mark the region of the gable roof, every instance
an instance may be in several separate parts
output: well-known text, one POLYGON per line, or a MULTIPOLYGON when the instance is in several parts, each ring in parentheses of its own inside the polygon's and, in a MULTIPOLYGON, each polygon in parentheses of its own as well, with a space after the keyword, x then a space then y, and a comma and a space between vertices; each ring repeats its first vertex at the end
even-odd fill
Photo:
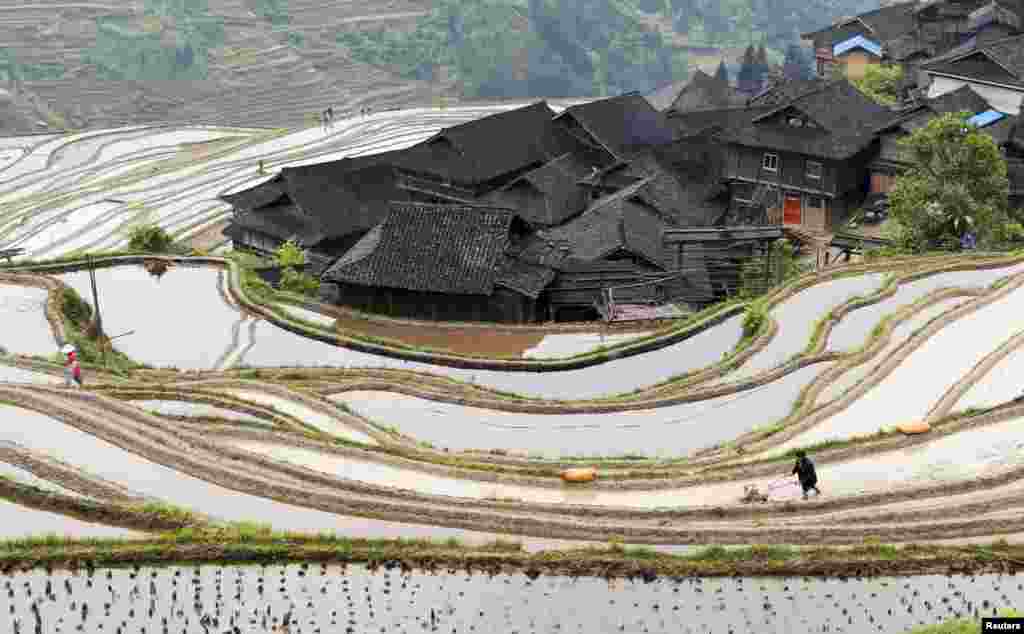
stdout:
POLYGON ((834 35, 833 42, 842 41, 856 34, 848 29, 843 28, 852 22, 865 26, 876 42, 887 42, 915 29, 914 13, 918 2, 914 1, 895 4, 859 14, 851 19, 817 30, 801 34, 801 39, 810 39, 817 35, 834 35))
POLYGON ((388 218, 370 231, 324 273, 324 280, 367 286, 453 294, 492 294, 500 266, 509 241, 509 231, 513 216, 510 210, 462 205, 435 205, 419 203, 396 203, 391 205, 388 218))
POLYGON ((304 245, 303 237, 315 228, 315 221, 307 216, 303 215, 294 205, 278 205, 237 213, 231 218, 232 232, 237 236, 239 230, 248 230, 267 235, 283 241, 294 238, 300 243, 304 245))
POLYGON ((565 154, 545 164, 518 177, 502 188, 486 196, 487 201, 516 209, 518 215, 532 225, 556 225, 585 209, 590 194, 578 181, 592 173, 592 168, 603 164, 591 153, 582 151, 565 154), (526 187, 535 192, 536 196, 517 196, 513 190, 526 187))
POLYGON ((950 74, 978 80, 1011 85, 1017 87, 1024 87, 1024 34, 983 43, 975 41, 971 46, 966 45, 922 64, 921 68, 927 72, 950 74))
POLYGON ((224 194, 218 197, 238 210, 251 210, 278 202, 286 193, 283 177, 279 173, 270 179, 244 190, 229 194, 224 194))
POLYGON ((527 242, 520 257, 525 261, 557 268, 571 262, 589 262, 601 259, 620 249, 628 251, 645 259, 654 265, 661 266, 661 233, 670 227, 658 214, 639 204, 633 202, 628 199, 652 179, 645 180, 596 201, 578 217, 563 225, 552 229, 539 231, 527 242))
POLYGON ((697 110, 712 109, 740 105, 743 97, 727 81, 708 74, 699 69, 692 76, 689 82, 680 90, 671 103, 668 110, 678 112, 687 112, 697 110))
POLYGON ((776 104, 745 107, 741 106, 700 111, 682 112, 669 111, 668 119, 675 131, 677 136, 693 136, 712 129, 727 130, 747 122, 754 117, 774 110, 777 106, 776 104))
POLYGON ((773 84, 752 97, 747 102, 747 106, 778 105, 792 100, 802 95, 824 87, 830 81, 819 76, 806 79, 785 79, 773 84))
POLYGON ((833 56, 837 57, 856 49, 864 50, 879 58, 882 56, 882 52, 881 45, 877 42, 861 35, 857 35, 838 43, 833 46, 833 56))
POLYGON ((747 117, 737 117, 721 132, 723 140, 742 145, 768 149, 775 149, 835 160, 847 158, 867 147, 874 139, 874 131, 892 117, 892 112, 867 98, 846 80, 842 79, 830 83, 819 89, 801 96, 773 110, 747 117), (795 128, 777 123, 778 117, 791 108, 797 110, 820 124, 822 128, 795 128))
POLYGON ((621 159, 629 158, 638 148, 671 142, 673 135, 664 115, 654 109, 644 97, 635 92, 619 96, 572 106, 565 109, 556 119, 573 118, 597 141, 615 157, 621 159))
POLYGON ((631 197, 644 203, 657 211, 675 227, 693 227, 710 226, 721 212, 720 205, 710 203, 711 198, 719 191, 719 181, 702 166, 692 165, 684 167, 667 165, 667 161, 650 152, 637 158, 634 164, 645 172, 649 177, 639 187, 631 197))
POLYGON ((671 107, 679 95, 690 83, 686 80, 682 80, 669 83, 653 91, 646 94, 645 97, 652 106, 659 111, 664 111, 671 107))

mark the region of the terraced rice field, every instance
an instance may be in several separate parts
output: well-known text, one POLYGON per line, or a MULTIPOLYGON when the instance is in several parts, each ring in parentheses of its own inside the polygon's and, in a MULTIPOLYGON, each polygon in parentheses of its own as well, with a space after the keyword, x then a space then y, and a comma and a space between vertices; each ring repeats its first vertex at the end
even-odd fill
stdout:
MULTIPOLYGON (((143 366, 117 375, 89 365, 84 390, 64 388, 52 359, 65 328, 51 301, 65 284, 89 299, 92 285, 81 263, 34 269, 25 258, 0 272, 0 491, 3 538, 40 533, 141 538, 178 526, 204 529, 251 521, 284 530, 357 536, 521 541, 531 550, 622 541, 671 551, 709 543, 821 545, 1017 538, 1024 530, 1024 472, 1018 380, 1024 335, 1015 324, 1024 304, 1024 255, 982 254, 841 266, 791 282, 771 297, 771 328, 742 340, 742 305, 627 333, 535 326, 492 348, 480 327, 481 348, 517 351, 495 358, 383 345, 358 329, 357 320, 314 304, 260 303, 247 295, 235 264, 216 257, 177 257, 163 276, 150 276, 136 259, 99 258, 96 272, 105 328, 120 351, 143 366), (823 495, 804 502, 790 475, 792 449, 809 448, 817 463, 823 495), (561 470, 594 465, 598 478, 587 484, 563 484, 561 470), (768 503, 749 505, 739 501, 746 485, 768 493, 768 503), (903 435, 895 426, 923 420, 932 426, 925 434, 903 435), (154 518, 154 507, 182 511, 154 518)), ((412 143, 447 125, 496 111, 481 108, 384 114, 276 136, 241 129, 141 127, 68 137, 17 140, 20 155, 0 167, 0 248, 23 246, 32 260, 123 246, 131 223, 151 218, 185 240, 227 216, 215 195, 258 181, 254 163, 263 158, 270 169, 412 143), (230 139, 200 160, 180 153, 182 141, 230 139)), ((907 610, 892 592, 841 607, 827 581, 811 591, 829 599, 803 604, 791 588, 749 592, 735 586, 735 608, 721 615, 707 588, 663 585, 608 589, 554 578, 532 585, 513 577, 462 584, 392 576, 389 584, 420 585, 420 596, 388 608, 381 577, 356 569, 325 571, 321 596, 365 586, 381 608, 352 615, 290 586, 279 599, 258 591, 257 568, 237 568, 211 573, 239 578, 239 595, 217 618, 243 620, 282 617, 287 600, 301 598, 303 626, 418 627, 435 606, 435 620, 458 631, 566 627, 614 631, 694 631, 703 618, 718 631, 805 630, 861 631, 900 626, 1016 603, 1011 581, 982 607, 964 591, 955 601, 907 610), (475 615, 455 604, 459 591, 479 598, 475 615), (602 606, 584 614, 559 611, 573 602, 602 606), (553 591, 572 599, 544 608, 553 591), (613 609, 610 597, 636 609, 613 609), (516 598, 498 598, 511 585, 516 598)), ((95 606, 89 622, 153 628, 157 614, 177 615, 173 599, 148 616, 114 600, 108 615, 95 606)), ((372 334, 423 329, 423 325, 372 319, 372 334)), ((29 624, 28 603, 16 600, 0 612, 29 624)), ((69 613, 70 591, 55 609, 69 630, 83 618, 69 613)), ((153 576, 162 600, 173 577, 169 569, 153 576)), ((175 630, 199 631, 198 614, 175 630)), ((39 571, 24 573, 29 584, 46 583, 39 571)))

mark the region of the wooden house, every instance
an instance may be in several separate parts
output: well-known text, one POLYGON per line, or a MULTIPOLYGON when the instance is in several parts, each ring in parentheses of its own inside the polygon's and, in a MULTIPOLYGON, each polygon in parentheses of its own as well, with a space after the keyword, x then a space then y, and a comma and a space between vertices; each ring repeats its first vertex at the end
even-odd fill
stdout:
POLYGON ((725 153, 722 178, 730 186, 731 206, 766 207, 770 222, 801 226, 813 232, 826 232, 839 225, 863 197, 867 176, 867 167, 876 148, 874 131, 891 119, 891 112, 868 99, 846 80, 837 80, 780 105, 730 109, 715 112, 679 114, 673 118, 681 133, 714 132, 725 153))
POLYGON ((554 275, 550 270, 514 261, 506 255, 514 233, 522 230, 514 214, 507 209, 408 202, 393 204, 385 220, 373 228, 322 275, 322 300, 390 316, 424 319, 469 321, 520 322, 537 320, 537 296, 554 275))
POLYGON ((928 97, 933 98, 967 85, 989 102, 994 109, 1009 114, 1019 114, 1024 93, 1024 34, 985 43, 972 40, 948 53, 930 60, 922 65, 922 69, 930 78, 928 97))
POLYGON ((694 73, 689 82, 680 90, 666 110, 678 112, 689 112, 697 110, 717 109, 742 105, 746 98, 725 80, 717 78, 698 69, 694 73))
POLYGON ((654 109, 642 95, 636 92, 568 107, 554 119, 557 126, 584 147, 607 154, 609 161, 627 161, 636 154, 650 147, 668 144, 673 140, 673 131, 663 114, 654 109))
POLYGON ((830 26, 800 35, 813 46, 818 77, 835 78, 841 76, 858 77, 863 75, 863 70, 866 65, 883 60, 886 44, 915 30, 915 10, 918 3, 913 1, 894 4, 854 16, 840 19, 830 26))

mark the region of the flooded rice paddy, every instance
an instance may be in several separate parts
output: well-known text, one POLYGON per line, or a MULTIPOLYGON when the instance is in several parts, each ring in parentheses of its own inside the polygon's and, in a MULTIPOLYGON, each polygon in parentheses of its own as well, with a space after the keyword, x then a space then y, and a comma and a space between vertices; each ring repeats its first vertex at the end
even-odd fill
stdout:
POLYGON ((547 335, 535 346, 523 352, 523 358, 534 358, 538 359, 553 358, 563 358, 588 352, 593 350, 626 342, 652 334, 651 332, 609 334, 599 333, 574 333, 547 335))
POLYGON ((500 449, 524 451, 551 457, 637 454, 677 456, 730 440, 759 426, 769 425, 788 415, 801 389, 832 364, 820 363, 796 371, 766 385, 742 392, 696 402, 643 410, 596 414, 552 415, 498 411, 439 402, 389 392, 357 391, 343 393, 330 397, 377 424, 394 427, 411 437, 453 450, 470 449, 500 449))
POLYGON ((58 351, 50 325, 45 316, 45 306, 47 299, 47 290, 39 288, 0 284, 0 348, 11 354, 36 355, 49 355, 58 351))
MULTIPOLYGON (((78 539, 107 537, 112 538, 140 537, 140 533, 121 528, 86 522, 68 516, 30 508, 0 499, 0 539, 11 539, 46 535, 71 536, 78 539)), ((9 628, 4 632, 12 632, 9 628)))
POLYGON ((807 432, 788 441, 782 446, 791 447, 875 432, 880 428, 924 419, 930 410, 949 389, 980 360, 1011 337, 1016 331, 1007 328, 1024 309, 1024 289, 1018 290, 943 327, 900 363, 882 383, 874 387, 846 408, 823 421, 807 432))
POLYGON ((300 403, 275 395, 252 390, 226 390, 230 395, 262 405, 270 406, 282 413, 292 416, 313 427, 325 433, 363 444, 376 445, 377 441, 365 434, 345 425, 334 416, 315 410, 300 403))
POLYGON ((0 620, 10 633, 29 634, 38 624, 41 631, 201 634, 227 632, 270 634, 288 622, 290 634, 448 631, 453 634, 506 632, 519 634, 594 632, 761 634, 768 632, 889 633, 953 618, 989 616, 1024 600, 1021 575, 937 576, 859 579, 770 578, 613 580, 586 577, 542 576, 532 580, 524 574, 488 574, 443 570, 433 573, 351 565, 302 564, 283 566, 217 566, 105 569, 83 572, 28 570, 0 578, 0 620))
POLYGON ((780 326, 770 342, 737 370, 725 377, 730 381, 743 379, 774 368, 800 352, 808 345, 815 324, 821 316, 855 296, 872 294, 878 290, 884 281, 884 274, 866 274, 827 281, 817 284, 789 298, 771 310, 770 314, 780 326))
MULTIPOLYGON (((209 267, 193 267, 176 265, 159 277, 151 275, 139 266, 119 266, 97 269, 95 273, 105 333, 111 337, 131 331, 135 333, 116 339, 116 347, 137 361, 159 367, 173 366, 183 369, 211 369, 232 346, 232 325, 238 321, 238 312, 224 303, 216 290, 217 270, 209 267)), ((88 270, 59 275, 61 279, 91 304, 92 294, 88 270)))
POLYGON ((158 400, 136 400, 131 403, 147 411, 158 414, 172 416, 203 417, 211 417, 224 419, 269 427, 274 426, 272 422, 252 415, 204 403, 198 403, 186 401, 158 400))
POLYGON ((894 351, 906 342, 912 335, 914 331, 924 326, 932 319, 959 306, 969 299, 960 297, 944 300, 926 308, 893 328, 887 344, 869 360, 846 371, 822 390, 817 397, 817 403, 826 403, 839 397, 845 392, 864 379, 877 368, 887 362, 894 351))
POLYGON ((62 379, 52 375, 25 369, 0 363, 0 382, 23 383, 48 384, 57 384, 62 382, 62 379))
POLYGON ((893 296, 878 303, 859 308, 848 314, 833 328, 829 336, 828 349, 838 351, 856 348, 864 343, 874 326, 886 316, 892 314, 939 289, 956 287, 967 288, 987 287, 1001 278, 1024 271, 1024 264, 1018 264, 1013 266, 982 270, 962 271, 935 274, 922 279, 900 284, 893 296))

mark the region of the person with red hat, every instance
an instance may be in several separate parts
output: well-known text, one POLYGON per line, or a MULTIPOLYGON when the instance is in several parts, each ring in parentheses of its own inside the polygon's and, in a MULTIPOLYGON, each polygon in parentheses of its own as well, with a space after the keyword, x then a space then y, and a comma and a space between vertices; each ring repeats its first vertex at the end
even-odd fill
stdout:
POLYGON ((66 344, 62 349, 66 356, 64 368, 65 383, 66 387, 73 387, 82 388, 81 369, 75 349, 72 345, 66 344))

